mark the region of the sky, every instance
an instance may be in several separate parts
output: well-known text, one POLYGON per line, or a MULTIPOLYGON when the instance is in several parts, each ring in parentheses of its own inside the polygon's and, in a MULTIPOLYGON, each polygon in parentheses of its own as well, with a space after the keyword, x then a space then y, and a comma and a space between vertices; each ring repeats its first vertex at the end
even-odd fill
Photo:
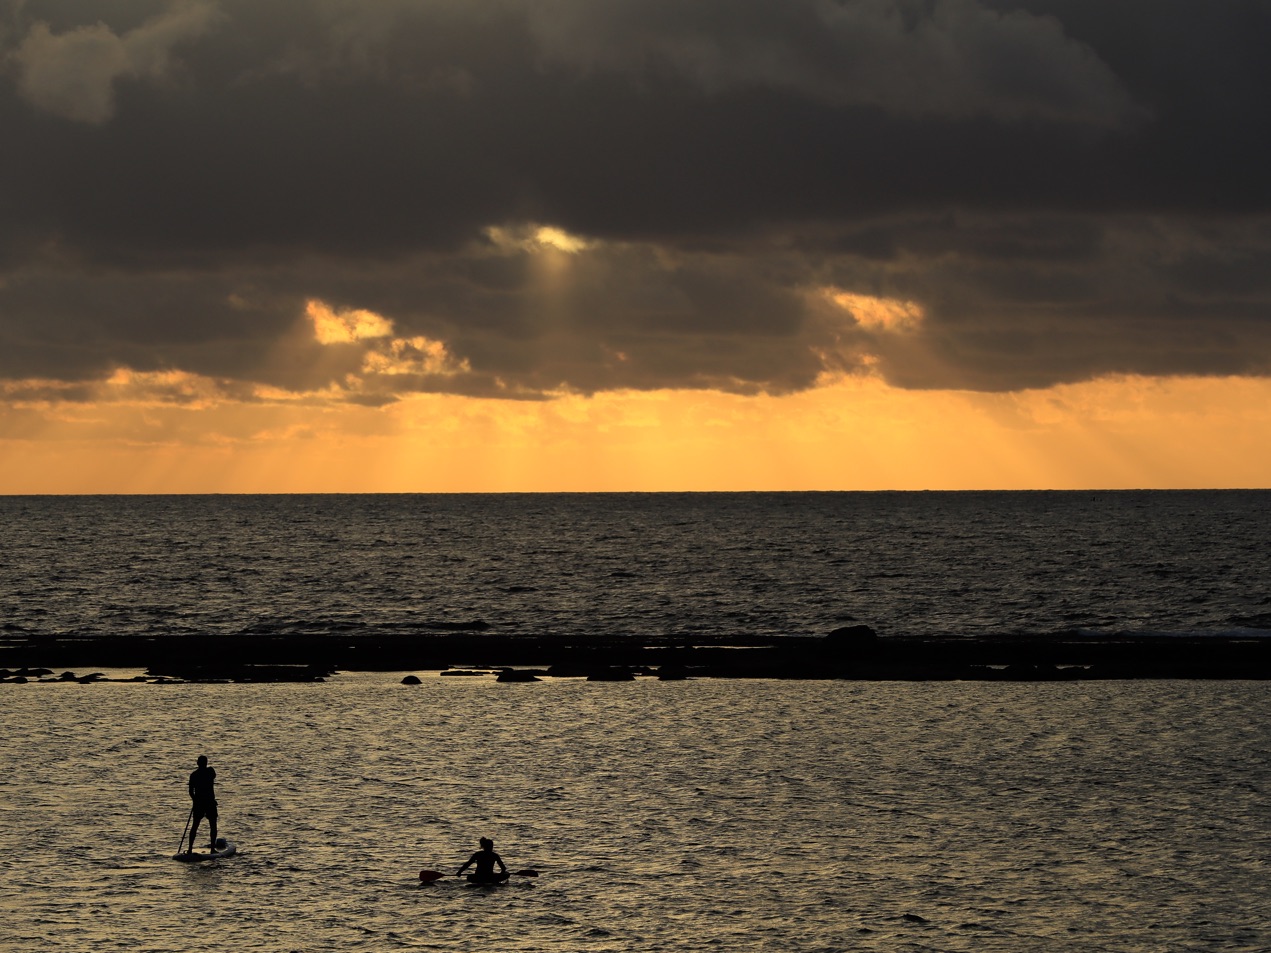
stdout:
POLYGON ((350 492, 1271 487, 1271 19, 1266 0, 232 0, 0 0, 0 493, 350 492))

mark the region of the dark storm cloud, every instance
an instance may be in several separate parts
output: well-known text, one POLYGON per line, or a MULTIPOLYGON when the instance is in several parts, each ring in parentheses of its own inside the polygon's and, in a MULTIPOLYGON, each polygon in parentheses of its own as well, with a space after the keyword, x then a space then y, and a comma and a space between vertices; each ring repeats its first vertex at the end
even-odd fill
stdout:
POLYGON ((812 386, 820 372, 873 366, 903 387, 1021 388, 1112 373, 1271 374, 1271 65, 1271 8, 1260 2, 998 0, 445 0, 9 0, 0 21, 0 378, 74 382, 100 378, 118 367, 197 372, 233 388, 254 382, 303 391, 366 375, 367 360, 400 361, 351 397, 372 404, 414 390, 529 397, 558 389, 683 386, 783 392, 812 386), (335 347, 316 343, 304 312, 310 299, 391 318, 394 336, 335 347), (913 302, 926 316, 915 326, 887 327, 833 303, 835 293, 913 302), (412 338, 445 344, 445 366, 409 359, 412 338), (568 250, 534 238, 540 224, 589 240, 568 250))

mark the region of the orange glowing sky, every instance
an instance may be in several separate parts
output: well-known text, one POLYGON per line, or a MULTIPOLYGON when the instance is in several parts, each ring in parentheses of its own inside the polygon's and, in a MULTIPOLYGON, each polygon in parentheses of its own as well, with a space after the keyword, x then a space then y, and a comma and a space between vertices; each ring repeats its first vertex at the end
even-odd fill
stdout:
MULTIPOLYGON (((814 386, 794 394, 744 395, 708 389, 613 390, 587 395, 561 393, 534 400, 410 393, 387 402, 356 400, 403 374, 456 375, 471 370, 442 343, 422 336, 398 337, 392 319, 364 309, 339 310, 312 298, 279 348, 278 360, 324 363, 324 350, 336 350, 346 371, 337 384, 302 392, 257 384, 243 391, 189 372, 118 370, 72 400, 55 383, 29 379, 2 385, 0 493, 523 492, 1209 488, 1266 486, 1271 462, 1271 380, 1255 378, 1116 376, 1075 384, 1002 393, 898 389, 871 373, 823 373, 814 386)), ((923 310, 914 303, 828 290, 815 293, 861 326, 888 335, 910 335, 922 326, 923 310)))
MULTIPOLYGON (((208 397, 175 404, 128 392, 138 384, 119 376, 101 389, 121 392, 79 404, 33 405, 5 410, 0 493, 471 492, 962 489, 1266 487, 1271 463, 1271 382, 1237 378, 1118 378, 1010 394, 899 390, 873 378, 827 379, 811 390, 783 397, 745 396, 708 391, 625 391, 530 402, 422 394, 380 408, 324 402, 315 396, 246 403, 208 397)), ((197 392, 197 380, 166 384, 197 392)))

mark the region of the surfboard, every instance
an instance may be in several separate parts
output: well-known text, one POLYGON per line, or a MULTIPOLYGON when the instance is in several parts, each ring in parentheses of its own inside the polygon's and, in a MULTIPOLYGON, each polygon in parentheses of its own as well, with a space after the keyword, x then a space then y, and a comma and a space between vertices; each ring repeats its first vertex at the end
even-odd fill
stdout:
POLYGON ((205 851, 183 852, 174 855, 173 859, 178 861, 187 863, 207 861, 234 856, 237 852, 235 843, 218 838, 218 847, 214 850, 209 852, 205 851))

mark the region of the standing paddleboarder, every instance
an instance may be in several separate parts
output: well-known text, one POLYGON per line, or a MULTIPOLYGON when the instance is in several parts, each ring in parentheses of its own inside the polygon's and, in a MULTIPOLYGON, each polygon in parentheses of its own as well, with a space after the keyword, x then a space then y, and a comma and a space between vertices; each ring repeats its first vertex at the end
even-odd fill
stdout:
POLYGON ((474 853, 466 863, 457 870, 456 875, 462 875, 467 868, 475 864, 475 871, 468 879, 475 883, 497 883, 509 878, 509 873, 502 859, 493 849, 493 840, 483 837, 479 839, 480 850, 474 853), (496 874, 493 869, 497 863, 501 873, 496 874))
POLYGON ((210 850, 215 852, 217 841, 217 825, 218 817, 214 786, 216 771, 208 765, 208 758, 201 754, 197 760, 198 767, 189 776, 188 789, 193 802, 192 807, 192 824, 189 835, 189 853, 193 854, 196 835, 201 818, 207 817, 210 830, 210 850))

